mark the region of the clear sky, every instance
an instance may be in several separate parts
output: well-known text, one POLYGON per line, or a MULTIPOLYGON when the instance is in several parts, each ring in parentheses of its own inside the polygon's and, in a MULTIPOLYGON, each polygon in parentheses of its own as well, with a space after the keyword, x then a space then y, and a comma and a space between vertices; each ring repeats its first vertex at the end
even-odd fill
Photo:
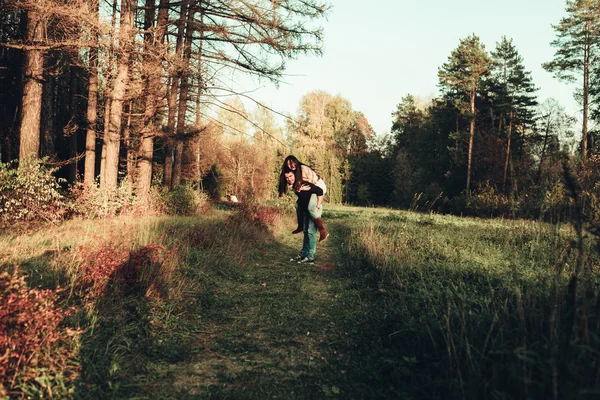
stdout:
POLYGON ((532 72, 533 81, 540 89, 538 93, 540 102, 549 97, 555 97, 571 114, 576 115, 577 106, 572 97, 573 87, 558 81, 541 68, 541 63, 552 60, 555 50, 549 43, 556 38, 551 24, 557 24, 565 14, 566 0, 330 0, 333 7, 323 25, 325 32, 323 57, 305 56, 289 62, 284 82, 278 89, 266 82, 243 85, 249 90, 260 87, 253 95, 259 100, 284 113, 295 114, 301 97, 312 90, 323 90, 333 95, 339 94, 351 101, 354 110, 363 112, 378 135, 389 132, 392 122, 391 114, 404 96, 410 94, 419 97, 431 97, 438 94, 437 71, 462 39, 473 33, 479 36, 489 52, 504 35, 511 39, 523 58, 526 69, 532 72))

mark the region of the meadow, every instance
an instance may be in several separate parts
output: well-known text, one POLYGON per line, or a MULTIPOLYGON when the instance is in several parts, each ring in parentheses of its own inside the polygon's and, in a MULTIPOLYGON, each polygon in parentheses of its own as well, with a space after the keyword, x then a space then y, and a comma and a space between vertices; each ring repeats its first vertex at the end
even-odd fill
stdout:
POLYGON ((0 288, 3 292, 0 338, 7 349, 0 362, 3 397, 106 399, 181 399, 434 398, 481 399, 544 398, 596 398, 600 393, 600 361, 598 273, 599 260, 594 236, 577 231, 571 224, 549 224, 534 221, 466 218, 374 208, 327 206, 324 217, 332 237, 318 246, 315 265, 290 263, 301 245, 301 237, 289 233, 294 227, 290 204, 275 203, 234 208, 219 204, 197 217, 124 217, 102 220, 73 220, 21 233, 4 233, 0 238, 0 288))

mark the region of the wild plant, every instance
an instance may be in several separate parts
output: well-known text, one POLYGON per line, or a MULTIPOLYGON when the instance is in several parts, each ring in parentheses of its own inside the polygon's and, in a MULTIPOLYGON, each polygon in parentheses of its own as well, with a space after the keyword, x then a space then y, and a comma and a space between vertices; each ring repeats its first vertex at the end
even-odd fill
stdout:
POLYGON ((77 356, 77 340, 80 332, 65 326, 64 321, 72 312, 62 307, 60 297, 61 289, 47 290, 32 289, 27 286, 26 277, 19 274, 19 268, 15 267, 12 273, 5 272, 0 275, 0 351, 0 397, 60 398, 71 397, 73 393, 72 383, 78 376, 79 368, 76 362, 77 356))
POLYGON ((39 221, 55 222, 61 220, 68 212, 68 204, 60 189, 59 183, 53 175, 55 170, 46 167, 43 160, 27 158, 20 161, 18 167, 16 162, 6 163, 0 163, 0 228, 10 226, 16 223, 25 222, 29 223, 39 221))

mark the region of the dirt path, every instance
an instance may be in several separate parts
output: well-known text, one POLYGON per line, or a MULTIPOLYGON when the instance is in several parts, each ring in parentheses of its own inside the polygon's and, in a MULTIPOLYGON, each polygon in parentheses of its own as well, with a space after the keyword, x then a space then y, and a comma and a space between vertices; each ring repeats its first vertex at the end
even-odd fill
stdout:
POLYGON ((296 248, 301 246, 301 236, 278 238, 279 242, 266 249, 262 257, 244 268, 244 273, 233 279, 222 279, 215 285, 211 307, 203 313, 205 329, 197 334, 192 354, 186 362, 173 366, 171 371, 178 398, 222 398, 251 399, 347 397, 360 383, 350 373, 355 363, 361 359, 355 352, 363 336, 357 333, 369 312, 360 285, 356 285, 356 277, 340 268, 338 250, 345 239, 340 233, 345 231, 342 226, 332 226, 332 237, 318 246, 316 265, 303 265, 288 261, 297 253, 296 248))

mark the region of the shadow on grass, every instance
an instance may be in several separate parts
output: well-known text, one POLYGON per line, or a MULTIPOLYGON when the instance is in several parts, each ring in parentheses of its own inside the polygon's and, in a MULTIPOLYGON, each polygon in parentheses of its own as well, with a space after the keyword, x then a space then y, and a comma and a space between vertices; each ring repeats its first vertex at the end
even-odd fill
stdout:
POLYGON ((146 248, 142 249, 130 254, 129 259, 116 267, 110 278, 104 291, 104 295, 96 300, 94 307, 96 311, 82 340, 80 359, 82 369, 75 396, 80 399, 95 399, 127 397, 128 395, 139 391, 141 383, 133 379, 144 370, 145 354, 152 345, 152 328, 149 324, 149 306, 145 295, 152 280, 141 278, 142 269, 153 267, 146 248))
POLYGON ((95 301, 93 318, 86 324, 90 326, 83 339, 80 354, 82 371, 75 398, 86 399, 123 398, 184 398, 174 385, 176 378, 172 371, 174 365, 185 363, 188 358, 196 354, 194 332, 203 329, 202 315, 211 315, 230 305, 229 299, 220 297, 218 282, 222 280, 237 282, 244 279, 244 268, 251 256, 241 257, 247 251, 235 235, 243 236, 248 234, 248 242, 257 246, 272 239, 267 232, 262 232, 253 224, 245 225, 239 218, 207 223, 192 219, 179 219, 172 223, 162 223, 154 227, 161 246, 146 246, 130 254, 127 260, 116 267, 101 297, 95 301), (152 251, 157 247, 179 251, 179 257, 166 278, 152 251))
MULTIPOLYGON (((28 286, 43 289, 55 289, 58 287, 67 287, 70 282, 64 269, 51 267, 53 261, 57 254, 57 251, 47 250, 42 255, 22 260, 19 264, 20 272, 28 276, 28 286)), ((12 263, 0 264, 0 271, 12 270, 12 263)))

